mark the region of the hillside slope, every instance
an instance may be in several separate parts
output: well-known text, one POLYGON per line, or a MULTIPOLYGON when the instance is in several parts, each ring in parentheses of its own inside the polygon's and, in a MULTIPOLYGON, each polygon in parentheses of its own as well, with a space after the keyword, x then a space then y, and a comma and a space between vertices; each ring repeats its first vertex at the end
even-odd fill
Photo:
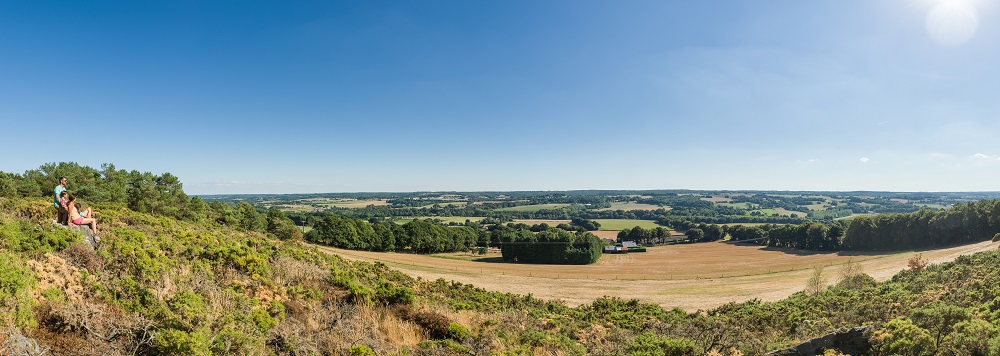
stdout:
POLYGON ((1000 352, 1000 287, 1000 251, 984 252, 948 263, 900 273, 882 284, 863 274, 845 274, 835 286, 810 295, 798 293, 782 301, 730 303, 709 311, 691 314, 635 301, 604 298, 573 308, 527 296, 490 292, 461 283, 415 279, 377 263, 353 262, 309 248, 296 241, 283 241, 222 226, 211 220, 190 222, 136 212, 114 204, 97 205, 105 236, 96 252, 78 243, 80 235, 49 225, 54 211, 45 199, 0 199, 0 344, 4 353, 45 349, 57 354, 545 354, 761 354, 845 327, 876 325, 870 336, 877 354, 968 354, 1000 352))

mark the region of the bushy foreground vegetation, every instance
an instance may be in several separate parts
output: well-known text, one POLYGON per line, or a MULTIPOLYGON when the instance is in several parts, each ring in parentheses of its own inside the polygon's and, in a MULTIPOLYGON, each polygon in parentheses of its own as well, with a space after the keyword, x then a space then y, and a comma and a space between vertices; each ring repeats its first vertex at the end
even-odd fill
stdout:
MULTIPOLYGON (((928 266, 916 257, 908 270, 881 284, 850 265, 830 288, 818 283, 782 301, 731 303, 709 311, 670 310, 635 300, 604 298, 576 307, 526 296, 491 292, 460 283, 415 279, 378 264, 353 262, 306 247, 294 233, 282 233, 286 220, 281 215, 253 213, 252 207, 224 205, 178 216, 132 210, 126 202, 94 203, 106 232, 97 250, 80 244, 81 236, 48 223, 56 213, 47 198, 0 198, 0 352, 9 353, 32 342, 57 354, 477 354, 524 354, 697 355, 701 354, 756 355, 798 343, 842 327, 872 325, 870 353, 885 355, 965 355, 1000 354, 1000 252, 994 251, 959 258, 956 262, 928 266)), ((962 224, 977 220, 960 218, 950 231, 978 231, 962 224)))

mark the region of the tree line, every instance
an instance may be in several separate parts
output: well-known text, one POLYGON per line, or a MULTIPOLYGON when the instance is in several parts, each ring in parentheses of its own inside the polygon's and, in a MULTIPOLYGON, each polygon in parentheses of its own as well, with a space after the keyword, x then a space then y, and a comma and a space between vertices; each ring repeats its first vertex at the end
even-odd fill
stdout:
POLYGON ((565 230, 553 228, 536 233, 525 230, 501 229, 494 230, 500 234, 502 259, 508 262, 554 264, 586 264, 595 263, 600 257, 603 252, 603 244, 600 239, 588 232, 570 232, 565 230))
POLYGON ((467 251, 480 244, 481 235, 478 230, 470 226, 446 226, 423 220, 414 220, 401 225, 390 221, 377 221, 373 222, 352 218, 329 215, 317 221, 312 230, 305 234, 305 239, 311 242, 346 249, 385 252, 411 252, 423 254, 467 251))
POLYGON ((1000 231, 1000 200, 982 200, 963 204, 957 204, 945 210, 929 210, 925 209, 912 213, 889 213, 870 216, 859 216, 852 219, 842 242, 844 249, 881 251, 952 245, 989 240, 1000 231))

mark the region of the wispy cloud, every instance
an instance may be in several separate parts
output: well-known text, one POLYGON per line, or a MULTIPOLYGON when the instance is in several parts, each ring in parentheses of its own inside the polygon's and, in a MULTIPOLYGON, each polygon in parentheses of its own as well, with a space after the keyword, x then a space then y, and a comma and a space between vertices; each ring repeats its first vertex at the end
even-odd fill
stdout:
POLYGON ((1000 160, 1000 156, 994 155, 990 155, 982 153, 975 153, 977 154, 973 154, 970 158, 980 160, 1000 160))
POLYGON ((862 157, 858 160, 863 164, 868 164, 866 163, 870 162, 870 158, 866 157, 862 157))

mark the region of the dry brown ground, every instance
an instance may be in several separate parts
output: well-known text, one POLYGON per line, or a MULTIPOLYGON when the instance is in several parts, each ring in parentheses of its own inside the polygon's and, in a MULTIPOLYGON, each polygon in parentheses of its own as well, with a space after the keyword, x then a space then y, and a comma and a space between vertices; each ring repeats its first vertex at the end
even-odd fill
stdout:
POLYGON ((615 239, 616 241, 619 231, 602 231, 598 230, 600 231, 590 231, 590 234, 591 233, 598 237, 604 239, 606 238, 611 239, 615 239))
MULTIPOLYGON (((834 283, 843 265, 849 261, 857 262, 863 272, 879 280, 885 280, 906 267, 907 260, 916 252, 906 252, 883 255, 851 252, 829 253, 775 249, 757 246, 743 246, 724 243, 703 243, 648 248, 649 252, 618 255, 604 255, 597 263, 590 265, 534 265, 496 262, 498 257, 475 261, 421 255, 354 251, 317 246, 322 250, 334 253, 353 260, 380 261, 409 275, 429 279, 442 278, 470 284, 490 290, 532 295, 539 298, 564 300, 569 305, 588 303, 602 296, 633 298, 670 308, 679 307, 687 310, 708 309, 733 301, 739 302, 756 298, 766 301, 776 301, 803 290, 814 266, 825 266, 824 273, 829 283, 834 283)), ((950 261, 961 255, 995 249, 1000 243, 983 242, 974 244, 935 250, 919 251, 932 264, 950 261)))

